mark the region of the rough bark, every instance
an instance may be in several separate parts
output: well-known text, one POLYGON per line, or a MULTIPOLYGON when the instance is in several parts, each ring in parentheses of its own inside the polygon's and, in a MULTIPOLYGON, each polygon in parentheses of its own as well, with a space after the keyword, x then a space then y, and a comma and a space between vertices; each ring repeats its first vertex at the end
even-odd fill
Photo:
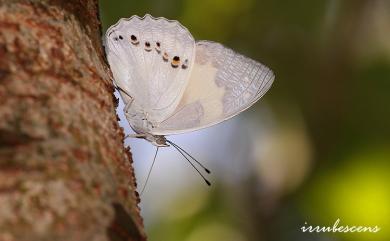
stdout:
POLYGON ((44 1, 30 0, 0 0, 0 240, 146 240, 138 207, 139 197, 135 190, 135 180, 129 152, 123 146, 124 132, 118 125, 115 109, 115 99, 103 53, 97 0, 48 0, 44 1))

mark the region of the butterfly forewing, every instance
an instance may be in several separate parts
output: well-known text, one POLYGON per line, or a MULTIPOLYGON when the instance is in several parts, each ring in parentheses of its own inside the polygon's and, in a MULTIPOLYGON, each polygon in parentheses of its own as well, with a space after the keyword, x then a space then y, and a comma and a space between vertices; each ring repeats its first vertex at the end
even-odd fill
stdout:
POLYGON ((208 41, 199 41, 196 45, 196 55, 189 82, 184 94, 179 104, 173 114, 151 131, 152 134, 161 135, 175 134, 192 131, 210 126, 219 123, 236 115, 252 105, 266 93, 272 84, 274 78, 274 74, 269 68, 226 47, 220 44, 208 41))
MULTIPOLYGON (((131 105, 139 111, 147 113, 148 120, 152 122, 159 122, 165 119, 172 114, 179 102, 183 94, 189 79, 190 72, 194 58, 195 47, 195 43, 191 34, 181 25, 176 21, 170 21, 163 18, 154 18, 149 15, 145 15, 145 17, 141 18, 134 16, 128 19, 122 19, 116 24, 109 28, 106 35, 106 51, 108 60, 113 73, 116 84, 128 94, 132 97, 133 101, 131 105), (181 67, 186 59, 188 64, 185 69, 181 67)), ((123 95, 125 102, 130 100, 123 95)))

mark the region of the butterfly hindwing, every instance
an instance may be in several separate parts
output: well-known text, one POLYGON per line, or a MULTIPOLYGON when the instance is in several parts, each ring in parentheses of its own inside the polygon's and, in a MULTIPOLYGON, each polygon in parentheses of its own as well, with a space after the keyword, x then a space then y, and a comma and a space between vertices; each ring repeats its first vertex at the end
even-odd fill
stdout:
POLYGON ((219 123, 236 115, 251 106, 265 94, 271 86, 274 79, 274 74, 270 69, 262 64, 235 52, 218 43, 207 41, 199 41, 196 45, 196 51, 195 62, 192 68, 190 79, 187 87, 179 104, 171 116, 162 122, 150 132, 156 135, 163 135, 176 134, 201 129, 219 123))

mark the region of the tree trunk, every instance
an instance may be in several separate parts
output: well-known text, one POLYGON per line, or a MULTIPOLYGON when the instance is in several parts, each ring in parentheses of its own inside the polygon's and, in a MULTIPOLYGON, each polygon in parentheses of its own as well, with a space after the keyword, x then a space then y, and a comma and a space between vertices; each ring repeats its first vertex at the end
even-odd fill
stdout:
POLYGON ((146 240, 138 206, 139 198, 135 188, 135 181, 130 153, 123 146, 124 131, 118 126, 112 87, 103 53, 97 0, 0 0, 0 241, 17 240, 146 240))

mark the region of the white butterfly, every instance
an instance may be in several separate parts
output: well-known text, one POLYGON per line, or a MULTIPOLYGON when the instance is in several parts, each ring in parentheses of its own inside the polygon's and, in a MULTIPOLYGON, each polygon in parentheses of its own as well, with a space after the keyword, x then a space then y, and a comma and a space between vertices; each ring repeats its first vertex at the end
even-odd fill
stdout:
POLYGON ((143 138, 150 142, 158 147, 169 146, 164 135, 178 134, 197 130, 217 124, 238 114, 251 106, 265 94, 273 83, 274 75, 269 68, 218 43, 207 41, 195 41, 190 32, 178 22, 161 18, 155 18, 147 14, 142 18, 135 16, 125 19, 121 19, 107 30, 105 37, 105 49, 109 64, 113 74, 115 84, 118 88, 125 105, 124 112, 131 127, 137 133, 134 137, 143 138))

